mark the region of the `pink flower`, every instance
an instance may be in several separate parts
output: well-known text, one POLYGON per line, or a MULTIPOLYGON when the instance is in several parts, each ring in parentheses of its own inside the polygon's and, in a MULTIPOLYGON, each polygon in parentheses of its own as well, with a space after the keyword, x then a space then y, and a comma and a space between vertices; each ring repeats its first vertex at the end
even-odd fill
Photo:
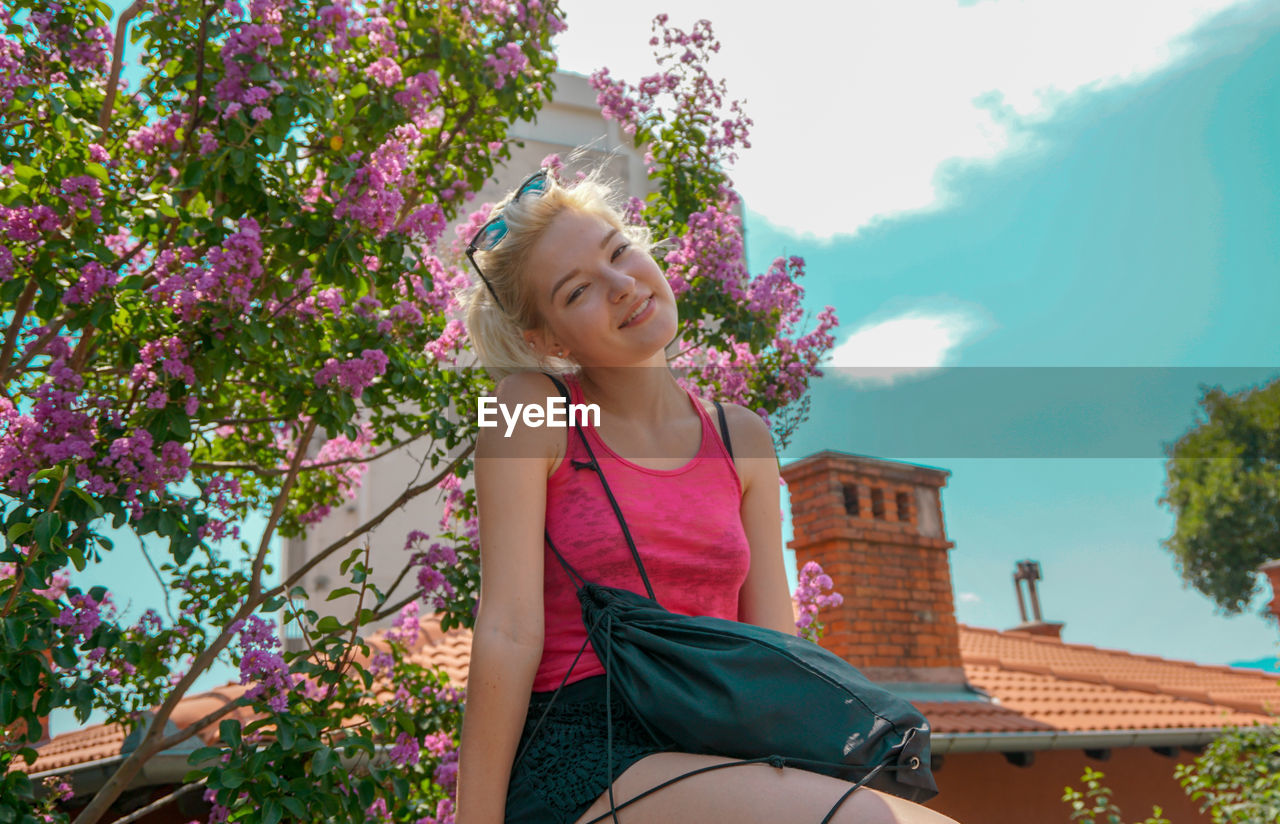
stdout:
POLYGON ((400 82, 402 75, 401 67, 390 57, 385 56, 379 58, 366 68, 366 75, 375 82, 389 88, 400 82))
POLYGON ((503 88, 507 80, 517 77, 528 66, 529 62, 518 43, 508 43, 496 48, 493 53, 485 57, 485 62, 496 74, 494 85, 497 89, 503 88))
POLYGON ((316 374, 314 379, 316 386, 324 386, 332 381, 358 398, 370 384, 385 372, 388 362, 387 356, 379 349, 364 349, 360 356, 344 362, 339 361, 335 358, 329 358, 321 369, 316 374))

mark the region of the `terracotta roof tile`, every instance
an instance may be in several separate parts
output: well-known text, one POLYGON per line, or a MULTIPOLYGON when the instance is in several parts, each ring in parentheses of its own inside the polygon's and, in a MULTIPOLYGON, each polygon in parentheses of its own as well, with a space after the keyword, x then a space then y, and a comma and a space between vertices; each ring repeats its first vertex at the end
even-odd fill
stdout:
MULTIPOLYGON (((1280 709, 1280 685, 1276 675, 1104 649, 1015 631, 1000 631, 959 625, 960 648, 968 681, 992 700, 919 702, 920 709, 929 717, 936 734, 1109 731, 1216 727, 1268 721, 1267 707, 1280 709)), ((125 736, 119 726, 99 725, 60 735, 37 749, 40 756, 29 772, 41 772, 118 755, 125 736)), ((454 683, 465 688, 471 641, 470 631, 456 629, 444 633, 435 619, 427 616, 420 621, 423 634, 409 656, 417 663, 442 667, 454 683)), ((171 720, 180 727, 188 726, 243 693, 244 686, 230 684, 180 701, 171 720)), ((392 696, 392 684, 382 679, 375 681, 375 692, 384 700, 392 696)), ((366 640, 375 652, 388 648, 382 630, 366 640)), ((217 738, 216 725, 209 725, 198 734, 204 744, 213 744, 217 738)), ((246 723, 254 716, 244 708, 234 714, 246 723)))

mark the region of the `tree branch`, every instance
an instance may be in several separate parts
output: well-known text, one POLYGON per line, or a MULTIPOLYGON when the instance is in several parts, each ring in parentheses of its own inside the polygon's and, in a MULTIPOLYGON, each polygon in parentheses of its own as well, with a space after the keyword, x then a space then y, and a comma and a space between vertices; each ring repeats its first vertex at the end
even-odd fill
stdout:
POLYGON ((198 45, 196 59, 196 70, 195 87, 190 99, 191 113, 187 126, 182 153, 184 159, 190 153, 198 121, 199 113, 202 105, 205 65, 205 49, 208 38, 208 25, 217 8, 210 8, 202 16, 197 36, 198 45))
MULTIPOLYGON (((240 699, 210 714, 186 729, 166 739, 159 737, 177 704, 190 688, 198 676, 203 673, 230 642, 232 636, 231 625, 250 616, 259 605, 289 588, 326 557, 357 538, 373 529, 409 500, 437 485, 464 460, 471 454, 475 446, 473 442, 430 481, 408 489, 376 517, 324 549, 283 583, 265 593, 250 596, 211 645, 204 650, 157 710, 150 726, 136 750, 132 752, 74 820, 73 824, 96 824, 137 774, 145 762, 158 752, 186 740, 199 730, 231 711, 240 699)), ((260 562, 266 561, 263 546, 268 543, 269 534, 283 509, 284 494, 277 498, 270 530, 265 534, 254 569, 254 577, 250 584, 251 590, 256 590, 261 572, 260 562)), ((299 464, 305 447, 295 454, 294 463, 299 464)))
POLYGON ((128 8, 123 11, 117 22, 113 46, 112 62, 110 68, 107 86, 102 108, 99 115, 99 128, 105 133, 111 116, 115 101, 122 67, 126 30, 128 24, 138 13, 144 5, 144 0, 136 0, 128 8))
POLYGON ((6 384, 10 372, 9 361, 15 350, 20 329, 27 313, 36 296, 38 289, 38 282, 32 277, 20 297, 14 309, 12 320, 6 332, 3 347, 0 351, 0 385, 6 384))
MULTIPOLYGON (((394 444, 380 451, 368 456, 336 459, 319 463, 309 463, 301 466, 300 471, 304 472, 361 462, 366 463, 374 461, 392 452, 409 445, 424 436, 420 436, 394 444)), ((238 469, 253 472, 258 475, 270 477, 285 474, 288 469, 268 468, 262 467, 258 464, 228 461, 193 462, 190 468, 213 471, 238 469)))
POLYGON ((273 534, 288 502, 288 496, 297 477, 304 456, 319 422, 313 417, 305 426, 284 481, 274 503, 272 511, 265 527, 253 565, 249 583, 249 599, 252 600, 260 595, 260 579, 273 534))
POLYGON ((408 488, 393 502, 372 519, 338 539, 323 549, 298 569, 285 581, 263 595, 264 601, 287 591, 311 570, 330 555, 375 528, 410 500, 436 486, 474 451, 476 442, 472 441, 460 454, 431 479, 421 484, 408 488))
POLYGON ((122 763, 75 819, 73 824, 96 824, 151 757, 161 751, 194 735, 201 727, 228 713, 238 704, 234 701, 207 716, 185 730, 162 740, 161 734, 174 709, 195 681, 211 664, 229 643, 232 635, 231 626, 251 615, 257 604, 248 600, 237 612, 219 636, 197 658, 187 672, 156 711, 151 724, 139 745, 122 763))
POLYGON ((181 796, 191 791, 206 786, 207 778, 184 786, 165 796, 125 816, 115 820, 110 824, 131 824, 152 812, 176 800, 181 796))

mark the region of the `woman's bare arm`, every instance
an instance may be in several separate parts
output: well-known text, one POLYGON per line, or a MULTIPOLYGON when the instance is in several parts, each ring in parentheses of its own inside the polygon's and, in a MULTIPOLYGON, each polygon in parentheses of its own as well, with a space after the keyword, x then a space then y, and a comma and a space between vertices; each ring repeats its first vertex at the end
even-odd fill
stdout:
MULTIPOLYGON (((476 451, 476 485, 480 524, 481 590, 470 658, 465 713, 461 732, 457 824, 502 824, 510 774, 542 650, 544 626, 543 595, 543 538, 547 476, 564 448, 564 431, 546 428, 531 429, 518 424, 509 437, 504 437, 505 428, 481 430, 476 451)), ((497 389, 500 404, 533 403, 544 405, 552 384, 543 376, 522 373, 506 378, 497 389)))
POLYGON ((740 512, 747 539, 751 549, 750 568, 739 595, 739 620, 790 634, 796 634, 795 617, 786 579, 782 542, 778 462, 768 427, 759 416, 741 406, 726 404, 726 416, 736 457, 735 461, 743 488, 743 495, 740 512))

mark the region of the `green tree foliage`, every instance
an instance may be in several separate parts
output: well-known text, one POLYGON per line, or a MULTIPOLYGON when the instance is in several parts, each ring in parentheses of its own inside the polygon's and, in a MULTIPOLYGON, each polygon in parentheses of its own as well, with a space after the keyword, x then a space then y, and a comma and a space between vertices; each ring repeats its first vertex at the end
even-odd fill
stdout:
POLYGON ((1205 418, 1167 448, 1166 481, 1162 502, 1173 508, 1177 526, 1163 545, 1173 553, 1183 579, 1208 597, 1225 613, 1235 614, 1245 610, 1258 588, 1257 567, 1269 559, 1280 558, 1280 379, 1267 385, 1230 394, 1217 387, 1204 389, 1200 402, 1205 418))
MULTIPOLYGON (((1081 791, 1069 786, 1065 788, 1062 799, 1072 810, 1069 821, 1081 824, 1125 824, 1120 808, 1111 800, 1112 790, 1103 783, 1104 773, 1086 767, 1080 779, 1085 789, 1081 791)), ((1170 820, 1164 817, 1161 807, 1153 805, 1152 814, 1145 819, 1133 824, 1171 824, 1170 820)))
POLYGON ((1176 775, 1191 798, 1203 802, 1202 809, 1209 812, 1214 824, 1257 824, 1280 821, 1280 724, 1271 723, 1231 729, 1211 744, 1193 764, 1178 766, 1176 775))

